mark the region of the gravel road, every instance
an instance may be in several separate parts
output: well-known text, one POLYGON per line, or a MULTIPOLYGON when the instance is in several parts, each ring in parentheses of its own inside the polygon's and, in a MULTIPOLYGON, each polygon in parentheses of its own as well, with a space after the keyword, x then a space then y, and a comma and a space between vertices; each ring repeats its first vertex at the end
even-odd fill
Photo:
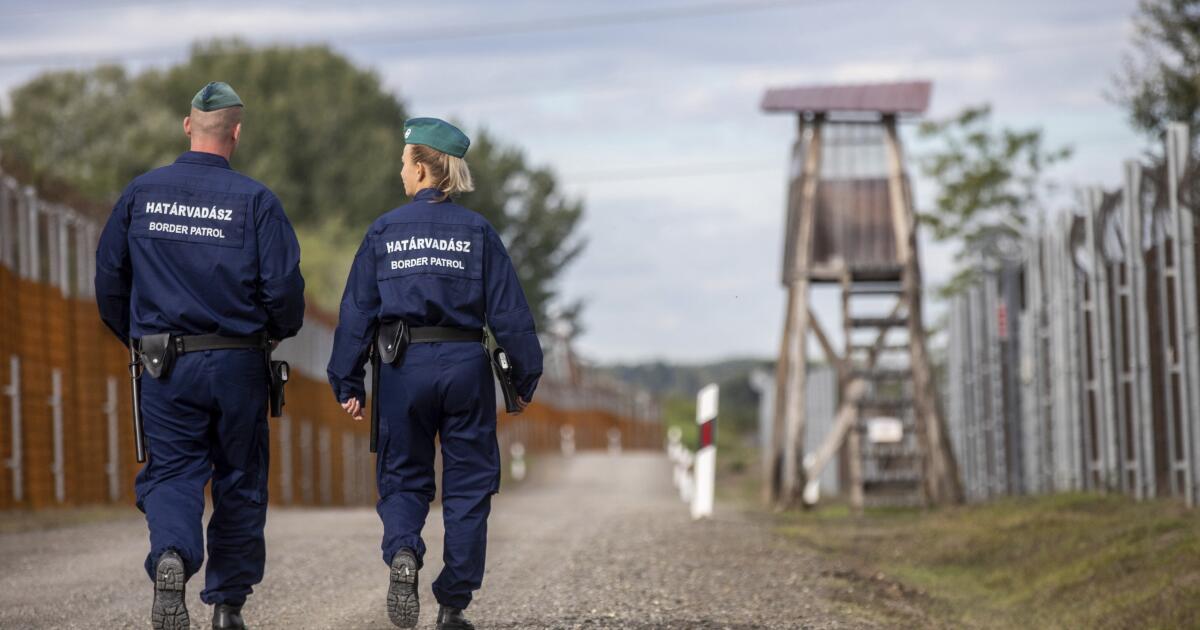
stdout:
MULTIPOLYGON (((849 607, 838 605, 837 587, 828 581, 829 569, 815 553, 780 540, 764 520, 718 505, 716 519, 693 523, 671 487, 668 461, 657 453, 628 454, 582 453, 570 459, 537 459, 531 478, 519 487, 508 487, 496 498, 489 529, 489 559, 484 584, 468 614, 481 629, 572 628, 825 628, 872 627, 849 607)), ((94 523, 0 535, 0 628, 148 628, 151 587, 140 567, 147 543, 144 522, 132 508, 130 516, 94 523)), ((388 571, 379 558, 380 525, 373 509, 272 509, 267 522, 268 560, 266 576, 243 610, 252 628, 390 628, 384 606, 388 571)), ((427 588, 440 569, 442 526, 436 506, 425 529, 429 552, 422 578, 422 628, 432 628, 437 606, 427 588)), ((187 585, 194 629, 208 627, 211 610, 199 602, 203 573, 187 585)))

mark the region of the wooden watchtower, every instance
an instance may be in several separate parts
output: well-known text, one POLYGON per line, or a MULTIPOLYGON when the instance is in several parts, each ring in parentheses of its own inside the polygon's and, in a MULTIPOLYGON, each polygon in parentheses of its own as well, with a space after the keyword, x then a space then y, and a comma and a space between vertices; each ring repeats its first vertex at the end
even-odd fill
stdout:
POLYGON ((806 481, 814 479, 835 454, 841 452, 843 484, 855 509, 867 503, 922 504, 960 501, 962 492, 928 355, 922 320, 922 287, 912 194, 897 128, 899 118, 920 116, 928 107, 931 83, 918 81, 871 85, 809 86, 768 90, 761 106, 766 111, 795 113, 798 133, 793 145, 787 202, 786 236, 782 278, 788 294, 784 331, 777 366, 774 429, 764 461, 764 499, 780 507, 794 506, 801 500, 806 481), (825 442, 806 455, 804 443, 808 332, 812 332, 838 376, 838 414, 825 442), (822 285, 841 290, 844 345, 839 353, 811 305, 811 290, 822 285))

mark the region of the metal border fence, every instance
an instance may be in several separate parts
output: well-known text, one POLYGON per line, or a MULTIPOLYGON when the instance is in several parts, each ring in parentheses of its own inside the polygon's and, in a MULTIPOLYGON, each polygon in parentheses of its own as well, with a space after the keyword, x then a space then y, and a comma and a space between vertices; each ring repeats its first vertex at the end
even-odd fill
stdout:
POLYGON ((1174 124, 1167 129, 1163 165, 1154 167, 1127 161, 1120 191, 1090 188, 1080 193, 1078 211, 1043 221, 1025 243, 1019 259, 991 261, 981 270, 981 280, 952 299, 949 318, 947 410, 968 500, 980 501, 1000 495, 1081 490, 1125 493, 1138 498, 1181 497, 1191 506, 1200 501, 1200 306, 1197 262, 1200 243, 1200 165, 1189 161, 1191 139, 1186 125, 1174 124))
MULTIPOLYGON (((133 455, 125 351, 99 320, 93 296, 95 250, 101 227, 95 220, 65 205, 40 199, 35 190, 0 171, 0 394, 0 509, 133 501, 132 484, 138 468, 133 455)), ((373 460, 367 449, 367 424, 350 422, 330 395, 325 379, 325 364, 331 349, 335 320, 310 307, 301 334, 282 343, 276 354, 293 367, 285 416, 271 422, 271 467, 269 485, 271 501, 303 505, 369 504, 374 501, 373 460)), ((535 401, 521 416, 500 415, 497 431, 506 457, 511 443, 520 442, 531 452, 560 449, 565 430, 573 436, 573 449, 608 448, 610 435, 618 435, 625 448, 659 448, 663 439, 657 404, 647 393, 631 386, 602 379, 579 366, 565 339, 543 338, 549 362, 535 401)))

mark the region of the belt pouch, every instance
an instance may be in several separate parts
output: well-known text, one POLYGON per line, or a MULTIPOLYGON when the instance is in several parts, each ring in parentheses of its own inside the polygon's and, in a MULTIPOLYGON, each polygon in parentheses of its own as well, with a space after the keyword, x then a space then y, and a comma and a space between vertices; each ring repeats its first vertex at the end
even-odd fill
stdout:
POLYGON ((158 379, 168 375, 175 357, 175 347, 170 333, 161 333, 157 334, 145 335, 141 338, 139 345, 139 351, 144 369, 154 378, 158 379))
POLYGON ((376 349, 383 363, 394 365, 400 364, 410 342, 410 333, 407 325, 402 319, 388 322, 381 322, 379 326, 376 343, 376 349))

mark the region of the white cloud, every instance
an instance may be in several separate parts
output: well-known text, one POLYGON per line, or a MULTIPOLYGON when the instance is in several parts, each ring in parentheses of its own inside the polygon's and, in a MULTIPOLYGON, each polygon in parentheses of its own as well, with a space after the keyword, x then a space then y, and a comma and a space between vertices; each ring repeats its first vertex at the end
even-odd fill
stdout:
MULTIPOLYGON (((573 3, 529 0, 505 3, 363 4, 351 9, 325 3, 271 3, 221 9, 180 3, 0 20, 0 90, 28 79, 37 66, 21 66, 21 59, 65 59, 64 63, 87 65, 98 58, 142 58, 142 63, 182 58, 194 38, 236 34, 255 42, 330 42, 357 62, 375 68, 415 113, 460 118, 470 129, 485 125, 503 139, 521 145, 532 162, 554 166, 569 193, 586 199, 588 250, 563 278, 566 296, 587 298, 585 352, 602 359, 664 356, 699 360, 729 354, 773 354, 777 348, 784 296, 778 282, 782 230, 785 162, 795 128, 789 116, 767 116, 757 109, 764 88, 786 84, 928 78, 935 82, 931 116, 947 115, 970 103, 993 102, 997 124, 1016 127, 1045 126, 1051 144, 1073 144, 1077 156, 1061 173, 1068 182, 1114 181, 1123 158, 1135 156, 1142 143, 1127 127, 1118 109, 1101 97, 1128 38, 1135 0, 975 2, 853 2, 713 18, 453 40, 443 44, 405 41, 401 35, 427 29, 623 10, 599 1, 573 3)), ((932 285, 949 278, 951 247, 924 244, 925 275, 932 285)), ((837 299, 824 292, 813 299, 827 321, 837 321, 837 299)), ((918 202, 930 200, 929 182, 918 182, 918 202)))

